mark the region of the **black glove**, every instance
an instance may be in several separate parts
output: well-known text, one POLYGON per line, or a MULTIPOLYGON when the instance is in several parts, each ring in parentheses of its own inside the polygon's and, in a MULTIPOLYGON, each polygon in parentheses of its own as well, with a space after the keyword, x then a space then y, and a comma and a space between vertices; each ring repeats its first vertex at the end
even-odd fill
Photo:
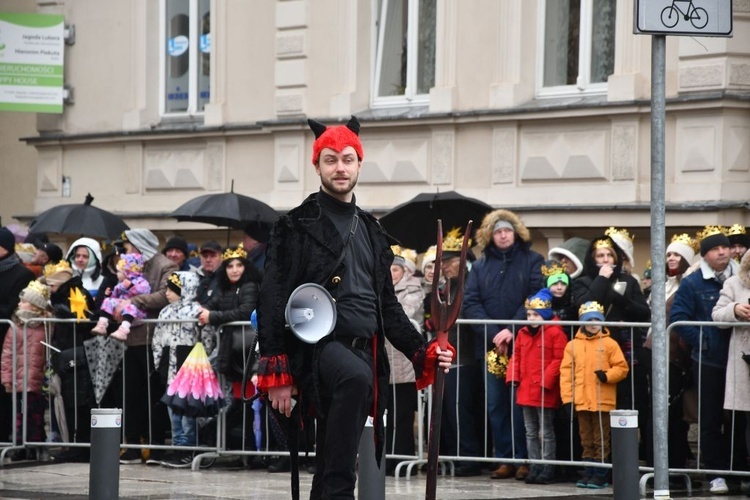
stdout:
POLYGON ((607 376, 605 371, 601 370, 598 370, 594 372, 596 375, 602 383, 606 383, 607 381, 607 376))
POLYGON ((512 385, 514 388, 518 388, 520 384, 521 383, 517 381, 513 381, 512 384, 512 385))

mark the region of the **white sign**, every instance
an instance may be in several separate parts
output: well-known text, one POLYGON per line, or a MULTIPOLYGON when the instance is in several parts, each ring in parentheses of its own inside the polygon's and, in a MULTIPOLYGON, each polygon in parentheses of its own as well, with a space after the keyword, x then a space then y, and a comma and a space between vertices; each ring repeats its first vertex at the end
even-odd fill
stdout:
POLYGON ((732 37, 732 0, 637 0, 635 8, 635 20, 634 33, 649 34, 732 37))
POLYGON ((64 17, 57 15, 0 13, 0 110, 54 113, 62 113, 63 107, 64 17))

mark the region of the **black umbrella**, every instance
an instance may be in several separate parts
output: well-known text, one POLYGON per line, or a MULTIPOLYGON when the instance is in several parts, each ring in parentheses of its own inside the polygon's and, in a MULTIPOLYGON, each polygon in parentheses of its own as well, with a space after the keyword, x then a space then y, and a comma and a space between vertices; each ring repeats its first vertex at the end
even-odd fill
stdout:
POLYGON ((231 192, 203 195, 188 201, 169 214, 181 222, 185 221, 206 223, 218 226, 224 226, 235 229, 242 229, 250 222, 254 222, 271 225, 279 215, 272 207, 254 198, 233 192, 233 181, 231 192))
POLYGON ((120 237, 121 233, 129 228, 120 217, 107 211, 91 205, 94 198, 88 193, 83 204, 72 204, 56 206, 41 213, 30 223, 30 230, 34 233, 55 233, 69 235, 89 236, 94 238, 114 240, 120 237))
POLYGON ((464 196, 454 191, 439 193, 422 193, 410 200, 396 207, 378 219, 386 231, 400 241, 402 245, 416 250, 420 252, 424 251, 430 246, 436 244, 437 220, 442 218, 442 226, 448 230, 455 227, 465 228, 469 220, 474 220, 474 227, 478 227, 484 215, 494 208, 482 201, 464 196))

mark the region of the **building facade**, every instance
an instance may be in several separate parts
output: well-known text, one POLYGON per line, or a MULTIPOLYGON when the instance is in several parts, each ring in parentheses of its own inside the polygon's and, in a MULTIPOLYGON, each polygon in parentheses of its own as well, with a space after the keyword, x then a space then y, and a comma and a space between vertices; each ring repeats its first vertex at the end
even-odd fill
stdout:
MULTIPOLYGON (((307 116, 329 123, 346 121, 353 113, 361 122, 365 156, 357 192, 358 205, 380 214, 420 193, 452 190, 519 213, 530 228, 540 252, 570 236, 594 236, 609 226, 627 227, 636 235, 636 269, 643 267, 649 252, 651 36, 633 34, 635 0, 383 0, 133 0, 122 2, 36 0, 36 12, 62 14, 76 29, 76 43, 66 48, 65 77, 75 96, 62 115, 38 115, 34 133, 19 136, 35 163, 22 166, 28 176, 37 176, 32 204, 19 210, 1 204, 4 222, 12 216, 26 222, 52 205, 81 202, 89 191, 98 206, 123 215, 130 227, 149 227, 164 235, 202 230, 207 226, 178 222, 167 215, 181 203, 201 194, 233 190, 259 199, 282 211, 295 206, 319 185, 310 160, 312 135, 306 123, 307 116), (63 197, 63 178, 69 179, 70 197, 63 197)), ((666 59, 666 170, 667 234, 710 224, 750 224, 750 0, 733 0, 733 38, 668 36, 666 59)), ((5 131, 15 114, 0 115, 5 131)))

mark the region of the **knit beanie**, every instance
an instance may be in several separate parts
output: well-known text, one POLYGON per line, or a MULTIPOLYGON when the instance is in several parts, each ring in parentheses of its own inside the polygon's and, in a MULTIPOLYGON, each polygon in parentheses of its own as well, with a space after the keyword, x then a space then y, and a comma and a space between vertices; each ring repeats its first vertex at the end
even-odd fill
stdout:
POLYGON ((701 256, 705 256, 707 252, 718 246, 724 246, 728 247, 731 246, 729 239, 726 235, 722 226, 709 226, 704 227, 702 231, 698 233, 698 238, 700 241, 700 252, 701 256))
POLYGON ((431 245, 426 251, 423 256, 422 261, 421 270, 424 275, 426 267, 429 263, 433 263, 436 259, 437 245, 431 245))
POLYGON ((547 260, 542 266, 542 274, 545 278, 545 286, 548 288, 559 282, 563 282, 566 286, 570 286, 570 278, 565 269, 564 265, 556 260, 547 260))
POLYGON ((579 309, 579 319, 584 322, 589 321, 596 319, 600 321, 605 321, 604 310, 602 305, 595 301, 588 301, 581 305, 579 309))
POLYGON ((353 147, 357 154, 360 161, 364 158, 363 148, 359 136, 360 125, 356 117, 352 116, 349 121, 345 126, 339 126, 329 127, 312 119, 308 119, 308 123, 315 135, 316 139, 313 144, 312 164, 317 164, 322 149, 327 148, 340 152, 347 146, 353 147))
POLYGON ((186 240, 178 236, 172 236, 166 243, 162 250, 162 254, 166 255, 166 252, 171 249, 175 249, 180 250, 187 258, 189 255, 188 245, 186 240))
POLYGON ((571 260, 575 264, 576 269, 570 276, 571 280, 577 277, 582 273, 584 267, 583 263, 590 244, 588 240, 578 237, 573 237, 564 241, 560 246, 550 249, 548 253, 548 258, 550 259, 559 260, 559 256, 562 255, 571 260))
POLYGON ((56 263, 47 264, 44 268, 43 275, 40 279, 41 282, 50 286, 58 286, 70 280, 73 275, 73 271, 67 260, 62 260, 56 263))
POLYGON ((622 251, 629 262, 630 262, 631 268, 635 268, 634 253, 634 247, 633 243, 634 237, 629 233, 627 229, 619 229, 611 227, 605 231, 605 235, 609 236, 622 251))
POLYGON ((415 250, 407 248, 404 248, 398 245, 392 245, 391 248, 394 254, 393 264, 401 266, 406 269, 412 274, 416 271, 416 266, 417 254, 415 250))
POLYGON ((1 247, 8 251, 9 255, 15 253, 15 237, 11 231, 5 227, 0 227, 0 247, 1 247))
POLYGON ((678 234, 673 236, 669 245, 667 246, 666 253, 676 253, 685 259, 688 264, 691 264, 693 259, 695 256, 695 240, 686 233, 678 234))
POLYGON ((544 320, 549 320, 553 317, 552 302, 553 297, 548 288, 542 288, 536 293, 530 296, 525 302, 525 309, 529 310, 533 310, 539 314, 544 320))
POLYGON ((46 310, 49 304, 50 290, 49 286, 38 281, 31 281, 27 287, 22 290, 19 296, 20 300, 27 302, 36 307, 42 310, 46 310))
POLYGON ((732 245, 739 244, 747 248, 750 248, 750 237, 746 233, 746 228, 739 224, 735 224, 727 229, 727 235, 729 240, 732 245))
POLYGON ((123 232, 123 240, 129 242, 138 249, 143 256, 144 261, 150 260, 153 256, 157 254, 159 242, 157 237, 149 230, 144 228, 138 228, 136 229, 129 229, 123 232))

